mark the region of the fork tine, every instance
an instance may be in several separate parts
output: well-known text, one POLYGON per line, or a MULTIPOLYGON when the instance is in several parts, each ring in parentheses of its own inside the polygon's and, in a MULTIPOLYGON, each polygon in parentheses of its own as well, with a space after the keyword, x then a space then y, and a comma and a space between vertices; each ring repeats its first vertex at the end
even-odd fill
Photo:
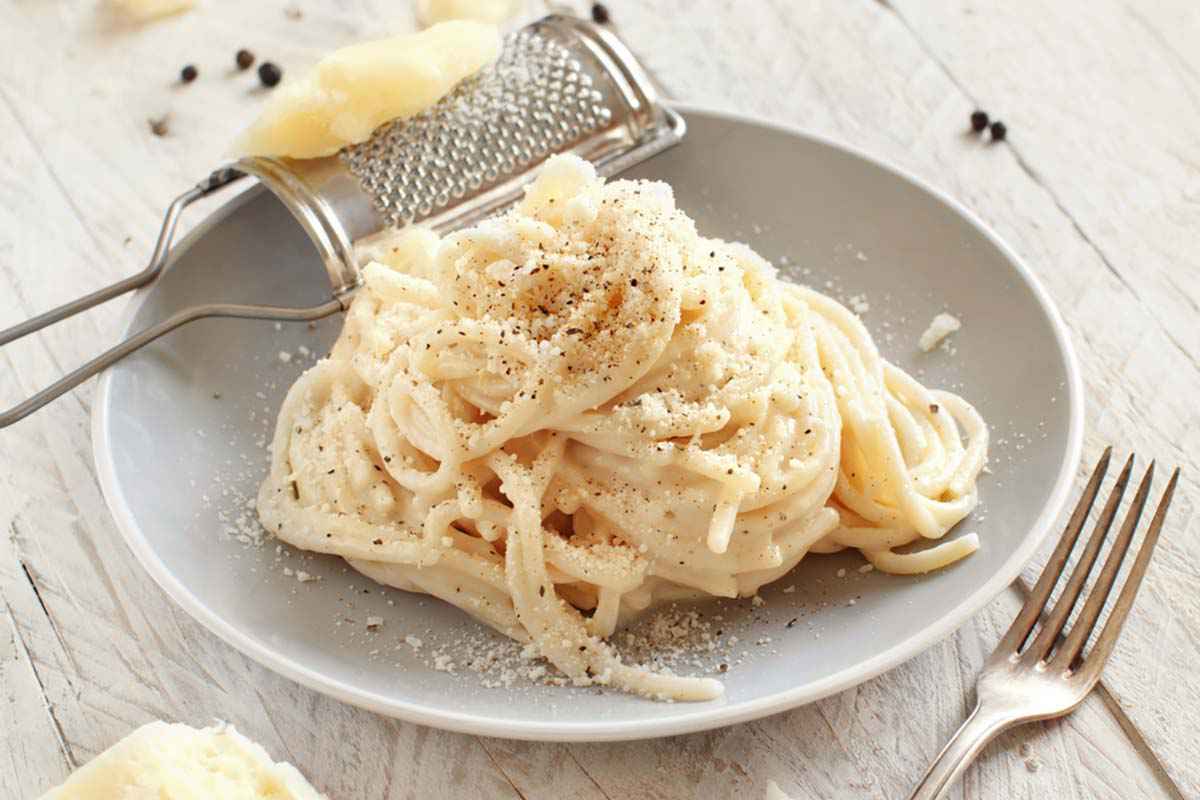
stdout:
POLYGON ((1086 656, 1086 663, 1097 677, 1110 655, 1123 627, 1146 572, 1175 490, 1181 469, 1176 468, 1164 492, 1137 556, 1108 619, 1091 650, 1086 656))
POLYGON ((1061 538, 1024 605, 996 648, 997 653, 1015 653, 1024 643, 1045 606, 1069 558, 1070 554, 1087 519, 1110 462, 1112 450, 1111 445, 1102 454, 1065 528, 1061 538))
POLYGON ((1043 622, 1039 633, 1023 655, 1023 661, 1030 663, 1044 659, 1062 631, 1069 616, 1095 563, 1100 549, 1111 527, 1131 474, 1134 458, 1131 454, 1117 480, 1080 558, 1059 598, 1049 615, 1043 622))
POLYGON ((1089 593, 1084 606, 1067 637, 1059 646, 1049 664, 1053 670, 1068 670, 1089 638, 1115 582, 1118 572, 1130 545, 1149 493, 1156 465, 1152 461, 1145 473, 1101 572, 1089 593))

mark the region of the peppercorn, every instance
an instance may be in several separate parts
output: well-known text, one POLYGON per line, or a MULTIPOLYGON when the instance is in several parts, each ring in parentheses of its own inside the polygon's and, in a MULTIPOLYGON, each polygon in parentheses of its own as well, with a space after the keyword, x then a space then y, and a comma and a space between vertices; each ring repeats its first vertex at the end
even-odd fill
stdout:
POLYGON ((198 76, 198 70, 196 66, 189 64, 182 68, 180 74, 180 78, 183 83, 192 83, 198 76))
POLYGON ((278 66, 271 62, 263 62, 258 69, 258 73, 261 83, 266 87, 270 88, 279 84, 282 79, 282 71, 278 66))
POLYGON ((991 123, 990 129, 991 135, 993 141, 1003 141, 1006 137, 1007 133, 1007 129, 1004 123, 999 121, 991 123))
POLYGON ((593 3, 591 10, 591 15, 594 22, 601 25, 608 24, 610 20, 610 13, 606 6, 600 3, 593 3))
POLYGON ((989 116, 985 111, 977 110, 971 114, 970 121, 972 130, 979 133, 988 127, 989 121, 989 116))
POLYGON ((236 63, 239 69, 245 70, 251 67, 255 61, 255 57, 253 53, 246 49, 239 49, 236 54, 236 63))

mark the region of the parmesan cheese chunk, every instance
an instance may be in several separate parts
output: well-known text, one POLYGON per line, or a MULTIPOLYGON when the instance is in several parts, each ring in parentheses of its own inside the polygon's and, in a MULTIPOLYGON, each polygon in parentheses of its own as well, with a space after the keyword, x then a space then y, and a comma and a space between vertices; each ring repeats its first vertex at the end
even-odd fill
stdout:
POLYGON ((418 20, 422 25, 427 26, 450 20, 470 20, 495 24, 501 24, 521 13, 526 4, 524 0, 417 0, 416 7, 418 20))
POLYGON ((925 352, 930 352, 947 336, 961 328, 961 322, 955 317, 947 313, 940 313, 934 317, 929 326, 921 335, 918 343, 921 350, 925 352))
POLYGON ((219 724, 199 731, 186 725, 155 721, 142 726, 79 769, 62 785, 46 793, 40 800, 211 800, 325 800, 291 764, 273 761, 262 747, 238 733, 231 725, 219 724))
POLYGON ((234 148, 239 156, 283 156, 302 159, 332 155, 344 147, 366 141, 377 127, 392 120, 409 118, 433 106, 463 80, 494 60, 500 51, 500 37, 495 25, 466 21, 452 21, 436 25, 422 32, 352 45, 336 51, 322 59, 310 73, 294 81, 287 81, 274 93, 260 118, 244 133, 234 148))
POLYGON ((115 6, 132 18, 140 22, 147 22, 167 16, 189 10, 195 6, 195 0, 113 0, 115 6))

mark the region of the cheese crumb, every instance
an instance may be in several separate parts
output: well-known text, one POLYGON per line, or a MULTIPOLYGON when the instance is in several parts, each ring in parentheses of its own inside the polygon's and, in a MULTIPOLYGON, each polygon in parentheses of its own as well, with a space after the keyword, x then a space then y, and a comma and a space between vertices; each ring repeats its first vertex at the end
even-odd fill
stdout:
POLYGON ((332 155, 347 145, 366 141, 381 124, 396 119, 407 119, 431 107, 460 82, 494 60, 500 50, 500 35, 495 25, 466 21, 447 21, 415 34, 396 36, 347 46, 324 57, 308 74, 288 79, 273 92, 259 119, 244 133, 235 147, 239 155, 309 158, 332 155))
POLYGON ((140 22, 147 22, 192 9, 195 5, 195 0, 114 0, 114 5, 134 19, 140 22))
POLYGON ((943 312, 935 316, 928 327, 921 335, 918 342, 920 349, 924 352, 930 352, 944 339, 961 328, 961 321, 952 315, 943 312))

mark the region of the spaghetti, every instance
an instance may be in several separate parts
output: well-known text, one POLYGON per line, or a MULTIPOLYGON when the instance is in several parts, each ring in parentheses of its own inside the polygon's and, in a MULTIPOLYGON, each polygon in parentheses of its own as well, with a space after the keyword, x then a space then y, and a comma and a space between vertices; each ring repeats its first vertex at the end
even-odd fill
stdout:
POLYGON ((538 651, 578 685, 603 684, 657 698, 704 700, 721 694, 718 681, 651 672, 625 664, 605 641, 625 617, 666 599, 697 596, 748 596, 793 568, 807 553, 856 548, 877 568, 894 573, 923 573, 962 558, 979 546, 973 534, 907 553, 904 545, 940 539, 977 504, 976 479, 986 460, 987 429, 973 407, 951 393, 929 390, 881 357, 862 323, 836 301, 784 280, 747 246, 700 237, 664 183, 601 180, 577 157, 552 158, 515 209, 442 240, 427 230, 407 229, 371 247, 362 287, 331 353, 297 380, 280 410, 269 473, 257 500, 261 522, 281 539, 301 548, 343 556, 356 569, 384 584, 439 597, 538 651))

